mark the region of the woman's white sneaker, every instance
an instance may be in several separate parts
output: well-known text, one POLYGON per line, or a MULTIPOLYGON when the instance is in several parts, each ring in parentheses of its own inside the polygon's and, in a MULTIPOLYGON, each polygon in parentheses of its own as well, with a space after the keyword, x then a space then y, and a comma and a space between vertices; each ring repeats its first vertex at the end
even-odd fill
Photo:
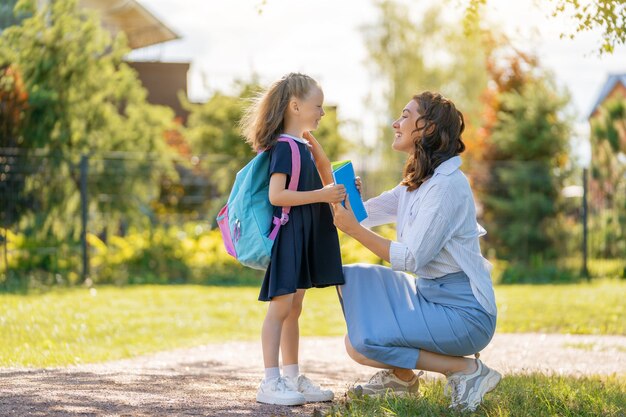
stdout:
POLYGON ((330 390, 322 390, 321 387, 313 383, 309 378, 304 375, 300 375, 296 378, 284 377, 288 387, 302 394, 307 402, 323 402, 332 401, 334 397, 334 393, 330 390))
POLYGON ((268 380, 263 380, 260 385, 257 393, 256 400, 258 402, 267 404, 293 406, 306 404, 306 400, 304 395, 296 390, 290 388, 283 377, 279 377, 268 380))
POLYGON ((464 411, 475 411, 482 401, 485 394, 489 392, 495 388, 501 379, 501 375, 496 371, 487 367, 478 359, 476 359, 477 368, 475 372, 468 374, 455 373, 449 376, 444 390, 444 394, 451 397, 451 403, 450 408, 455 408, 464 411))

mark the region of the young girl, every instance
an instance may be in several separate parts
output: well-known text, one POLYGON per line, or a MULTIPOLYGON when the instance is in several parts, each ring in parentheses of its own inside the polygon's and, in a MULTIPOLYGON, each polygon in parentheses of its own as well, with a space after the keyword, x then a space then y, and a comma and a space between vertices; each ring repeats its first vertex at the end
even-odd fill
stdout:
POLYGON ((329 161, 318 142, 307 132, 316 129, 323 115, 323 92, 315 80, 303 74, 291 73, 274 83, 247 112, 242 122, 244 135, 255 151, 265 150, 270 153, 270 171, 269 200, 275 208, 274 215, 280 219, 282 206, 291 206, 289 221, 281 227, 273 246, 270 264, 266 272, 259 296, 259 301, 270 301, 262 330, 262 342, 265 370, 265 377, 259 387, 256 399, 261 403, 285 405, 299 405, 309 402, 333 400, 333 391, 323 390, 300 372, 298 363, 299 331, 298 321, 305 292, 309 288, 344 284, 338 238, 329 204, 343 201, 346 194, 344 186, 332 184, 332 174, 329 161), (297 192, 287 189, 291 171, 291 150, 289 143, 277 141, 282 136, 295 140, 300 152, 301 168, 297 192), (283 373, 281 377, 279 366, 279 351, 282 351, 283 373))

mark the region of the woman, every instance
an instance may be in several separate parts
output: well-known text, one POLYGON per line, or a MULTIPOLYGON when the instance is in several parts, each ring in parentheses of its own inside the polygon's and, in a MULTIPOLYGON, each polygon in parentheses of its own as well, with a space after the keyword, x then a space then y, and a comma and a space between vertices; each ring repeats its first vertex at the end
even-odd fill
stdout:
POLYGON ((385 369, 375 374, 367 384, 355 387, 356 394, 379 394, 391 390, 397 393, 417 393, 419 381, 412 369, 439 372, 447 377, 446 391, 451 397, 451 407, 474 411, 486 393, 495 388, 501 377, 499 373, 487 367, 478 359, 464 357, 477 353, 489 343, 495 331, 496 319, 496 305, 490 274, 491 265, 481 256, 478 238, 486 232, 477 224, 473 196, 467 179, 459 169, 461 162, 459 155, 466 148, 460 137, 464 129, 464 118, 451 101, 436 93, 425 92, 413 97, 393 124, 395 134, 392 149, 409 154, 401 182, 397 187, 365 202, 368 218, 359 225, 348 205, 334 204, 335 225, 384 260, 390 262, 391 268, 375 265, 348 265, 344 267, 345 285, 338 287, 348 330, 345 342, 348 354, 359 364, 385 369), (390 241, 370 231, 367 227, 393 222, 397 223, 397 241, 390 241))

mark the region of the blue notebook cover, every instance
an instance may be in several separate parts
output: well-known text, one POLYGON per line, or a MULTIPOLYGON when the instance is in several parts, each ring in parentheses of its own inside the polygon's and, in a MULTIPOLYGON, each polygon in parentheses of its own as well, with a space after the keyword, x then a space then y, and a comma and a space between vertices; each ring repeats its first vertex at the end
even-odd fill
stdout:
POLYGON ((356 219, 360 222, 367 218, 367 214, 361 196, 356 187, 355 182, 356 177, 354 171, 351 161, 340 161, 332 164, 333 170, 333 177, 336 184, 343 184, 346 188, 351 207, 355 215, 356 219))

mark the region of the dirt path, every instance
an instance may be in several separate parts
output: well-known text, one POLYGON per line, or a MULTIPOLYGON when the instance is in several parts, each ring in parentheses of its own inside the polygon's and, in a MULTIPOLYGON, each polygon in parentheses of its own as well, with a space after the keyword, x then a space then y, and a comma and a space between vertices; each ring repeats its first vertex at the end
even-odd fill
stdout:
MULTIPOLYGON (((254 401, 257 386, 262 374, 262 360, 259 342, 232 342, 166 352, 127 360, 65 368, 45 369, 0 369, 0 416, 223 416, 311 416, 316 408, 329 407, 312 404, 301 407, 274 407, 258 404, 254 401)), ((570 375, 613 374, 626 375, 626 336, 585 336, 530 334, 497 334, 490 346, 481 353, 481 358, 490 365, 506 374, 537 371, 570 375)), ((342 398, 349 384, 368 378, 373 370, 354 364, 347 356, 343 348, 343 338, 304 338, 301 342, 301 367, 306 374, 316 381, 334 390, 337 398, 342 398)), ((426 378, 436 378, 434 374, 428 374, 426 378)))

